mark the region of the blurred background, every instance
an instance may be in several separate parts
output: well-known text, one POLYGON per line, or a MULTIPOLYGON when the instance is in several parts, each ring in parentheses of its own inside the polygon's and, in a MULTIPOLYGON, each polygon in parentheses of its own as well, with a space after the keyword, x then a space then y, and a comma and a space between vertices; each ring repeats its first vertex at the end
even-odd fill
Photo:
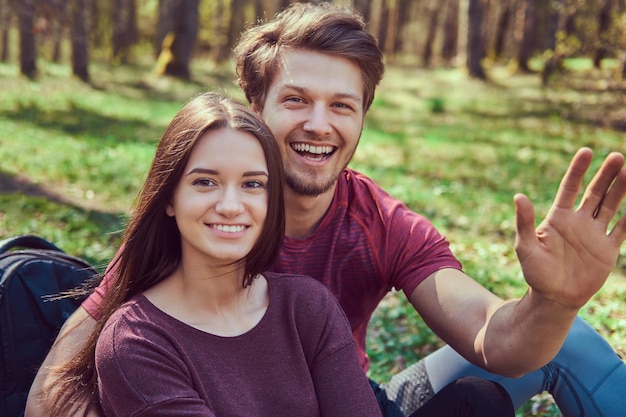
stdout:
MULTIPOLYGON (((532 57, 539 56, 543 59, 541 75, 545 81, 560 68, 567 57, 584 56, 591 58, 594 68, 601 68, 606 59, 612 59, 615 75, 623 77, 626 63, 625 39, 626 23, 624 0, 550 0, 538 2, 531 0, 344 0, 339 3, 351 6, 360 12, 368 23, 370 32, 378 38, 388 62, 407 62, 424 67, 449 66, 464 66, 472 77, 486 78, 484 59, 514 65, 519 72, 533 71, 532 57)), ((104 59, 121 64, 136 61, 140 55, 150 52, 160 73, 190 78, 190 62, 198 56, 220 63, 226 60, 242 29, 251 22, 270 17, 290 3, 284 0, 0 0, 0 62, 19 61, 20 72, 29 77, 37 76, 39 57, 57 63, 70 58, 73 74, 85 80, 89 78, 91 62, 95 59, 104 59)))

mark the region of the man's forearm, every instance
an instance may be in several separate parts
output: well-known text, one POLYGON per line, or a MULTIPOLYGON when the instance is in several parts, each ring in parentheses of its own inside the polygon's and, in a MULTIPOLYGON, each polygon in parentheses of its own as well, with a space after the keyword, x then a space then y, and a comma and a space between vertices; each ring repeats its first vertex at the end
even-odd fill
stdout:
POLYGON ((518 300, 506 301, 493 308, 485 325, 478 334, 476 340, 476 349, 482 356, 486 369, 492 372, 512 377, 517 377, 541 367, 553 359, 558 352, 568 333, 579 310, 566 307, 552 301, 543 299, 530 289, 522 299, 518 300))

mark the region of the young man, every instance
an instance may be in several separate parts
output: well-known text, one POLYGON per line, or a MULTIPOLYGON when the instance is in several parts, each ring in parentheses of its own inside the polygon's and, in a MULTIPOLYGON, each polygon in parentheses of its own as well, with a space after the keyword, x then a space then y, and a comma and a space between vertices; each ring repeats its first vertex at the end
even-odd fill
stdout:
MULTIPOLYGON (((509 391, 516 407, 543 390, 550 390, 565 415, 618 416, 626 405, 621 390, 626 382, 626 366, 600 336, 576 316, 580 308, 601 288, 616 262, 620 248, 626 237, 626 218, 621 218, 607 235, 608 223, 614 218, 626 193, 624 157, 618 153, 610 154, 587 189, 580 208, 572 208, 593 153, 586 148, 575 154, 548 216, 536 230, 533 206, 525 195, 515 195, 517 226, 516 249, 529 290, 522 299, 503 301, 464 273, 443 236, 426 220, 380 189, 373 181, 347 167, 358 144, 366 114, 384 70, 381 51, 357 14, 326 3, 319 5, 295 4, 271 21, 246 31, 235 51, 239 82, 252 106, 269 125, 279 144, 287 177, 285 191, 287 215, 286 236, 275 271, 307 274, 326 284, 337 297, 350 322, 364 369, 368 368, 365 346, 366 325, 380 300, 391 288, 401 289, 431 328, 450 345, 392 378, 388 386, 374 385, 384 412, 390 416, 399 409, 408 415, 448 382, 466 374, 497 380, 509 391)), ((52 349, 33 386, 28 407, 34 417, 38 408, 32 394, 50 383, 45 368, 69 357, 92 327, 101 295, 110 287, 106 281, 68 321, 60 343, 52 349)))

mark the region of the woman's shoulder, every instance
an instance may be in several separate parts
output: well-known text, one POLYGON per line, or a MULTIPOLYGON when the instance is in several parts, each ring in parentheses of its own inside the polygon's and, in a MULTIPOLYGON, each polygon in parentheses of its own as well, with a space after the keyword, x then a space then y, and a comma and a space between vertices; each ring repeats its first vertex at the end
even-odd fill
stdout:
POLYGON ((278 300, 280 304, 299 315, 308 315, 317 317, 322 316, 334 315, 341 311, 338 301, 328 288, 323 284, 311 277, 306 275, 268 272, 263 274, 268 281, 270 292, 270 299, 278 300))
POLYGON ((109 337, 119 338, 120 337, 132 337, 131 334, 141 333, 146 334, 152 330, 157 332, 164 327, 166 320, 165 315, 151 303, 148 300, 142 293, 123 303, 108 319, 103 329, 102 333, 108 333, 109 337))
POLYGON ((287 291, 297 293, 303 293, 303 294, 312 292, 332 295, 324 284, 309 276, 299 274, 268 272, 263 273, 269 284, 279 288, 283 291, 287 291))

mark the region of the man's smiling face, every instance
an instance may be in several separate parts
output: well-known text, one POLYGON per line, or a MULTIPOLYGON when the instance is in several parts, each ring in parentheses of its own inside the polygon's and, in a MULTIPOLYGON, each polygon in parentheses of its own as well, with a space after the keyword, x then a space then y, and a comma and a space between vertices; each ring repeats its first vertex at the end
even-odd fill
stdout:
POLYGON ((280 66, 268 89, 261 116, 271 129, 280 147, 286 174, 287 184, 296 194, 314 196, 333 190, 339 176, 350 161, 357 147, 364 121, 362 76, 359 67, 347 59, 317 52, 302 50, 288 50, 283 53, 280 66))

